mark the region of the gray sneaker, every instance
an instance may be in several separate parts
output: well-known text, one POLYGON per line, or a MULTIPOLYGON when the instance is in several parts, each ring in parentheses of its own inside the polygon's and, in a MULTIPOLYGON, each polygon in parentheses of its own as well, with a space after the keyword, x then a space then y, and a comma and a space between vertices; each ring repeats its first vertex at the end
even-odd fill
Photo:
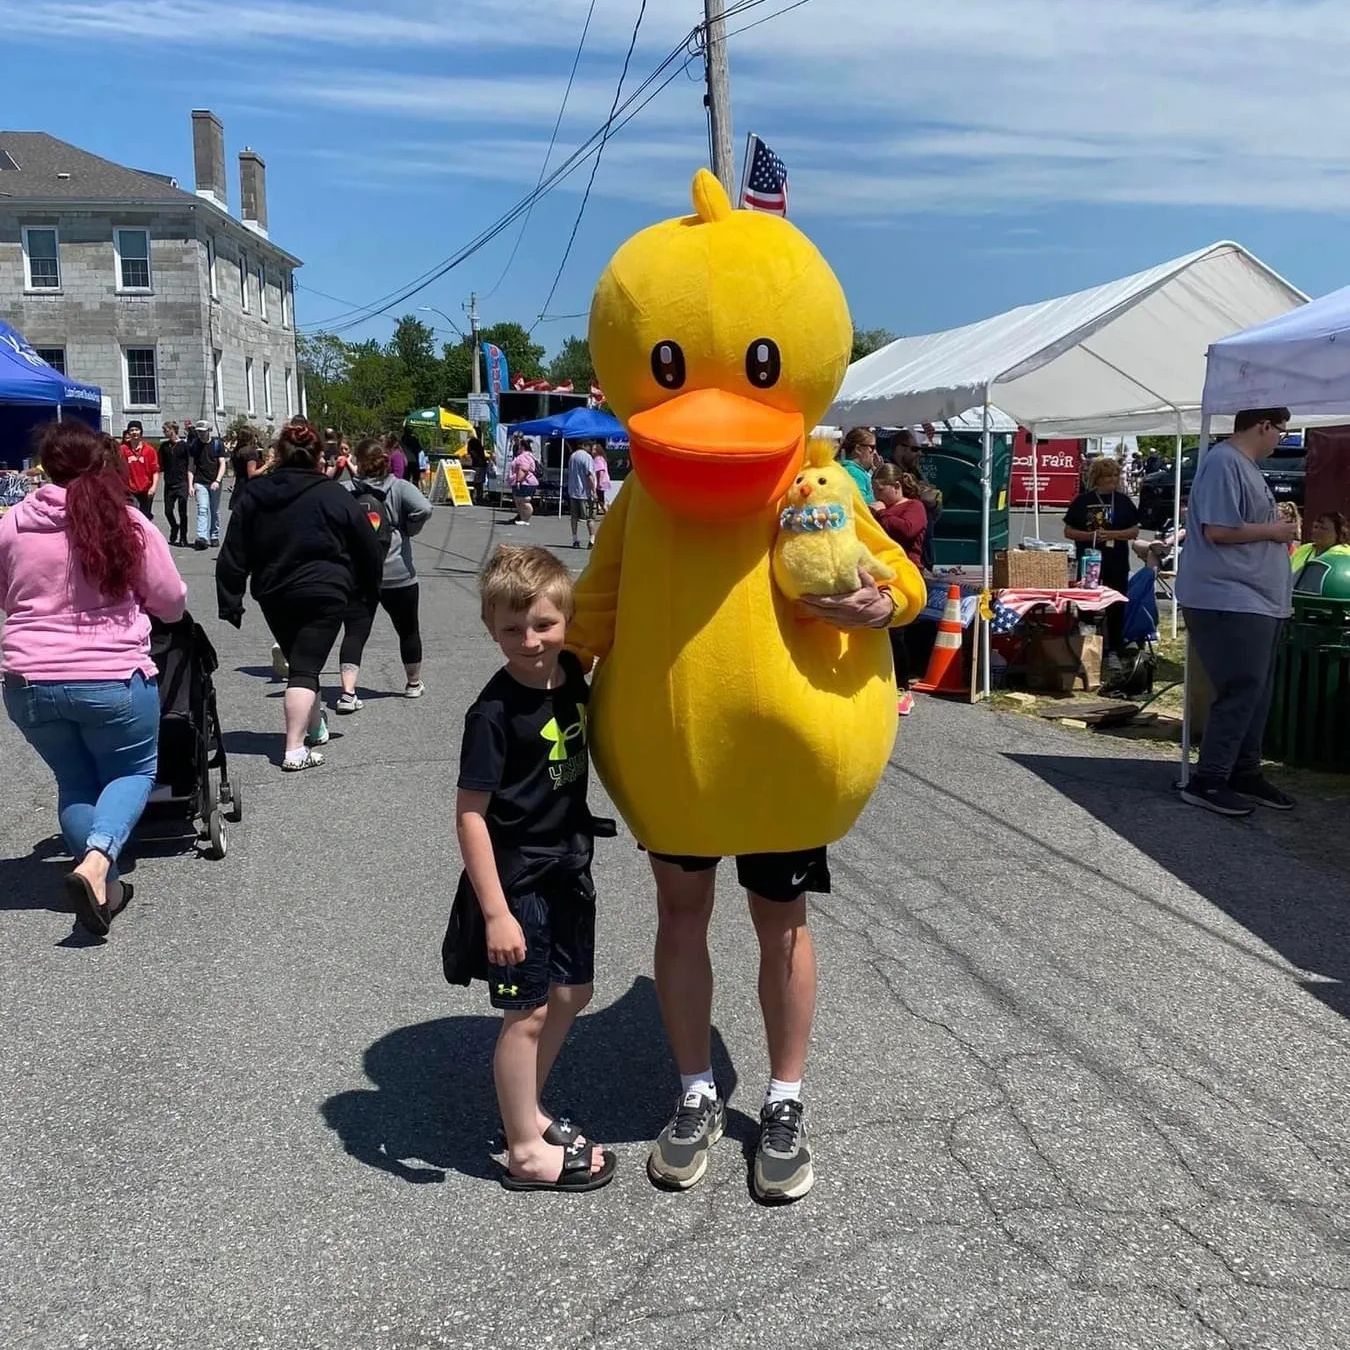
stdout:
POLYGON ((801 1101, 789 1100, 764 1107, 761 1116, 761 1135, 755 1158, 753 1181, 756 1196, 765 1201, 786 1201, 799 1199, 807 1194, 815 1182, 807 1131, 803 1122, 803 1107, 801 1101))
POLYGON ((724 1134, 726 1123, 726 1107, 722 1098, 713 1099, 698 1091, 691 1091, 682 1100, 675 1115, 661 1132, 648 1158, 648 1175, 655 1185, 687 1191, 698 1184, 706 1174, 710 1149, 724 1134))

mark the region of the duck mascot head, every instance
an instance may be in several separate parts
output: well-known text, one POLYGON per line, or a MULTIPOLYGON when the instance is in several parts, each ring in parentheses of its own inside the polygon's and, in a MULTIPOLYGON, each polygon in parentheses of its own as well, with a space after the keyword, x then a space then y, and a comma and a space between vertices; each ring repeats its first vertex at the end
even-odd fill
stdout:
MULTIPOLYGON (((834 842, 849 830, 879 782, 896 735, 896 694, 887 632, 841 627, 806 617, 774 575, 775 544, 806 461, 807 433, 822 417, 841 383, 851 348, 851 325, 842 289, 822 255, 798 229, 779 217, 733 209, 718 180, 701 170, 693 181, 694 215, 648 227, 621 246, 598 283, 591 312, 590 351, 610 404, 629 429, 633 471, 601 527, 590 565, 580 583, 569 643, 587 663, 596 660, 589 739, 602 780, 639 841, 655 852, 685 856, 796 852, 834 842)), ((847 547, 874 563, 894 604, 893 626, 911 621, 927 602, 924 581, 858 498, 836 514, 848 525, 847 547)))
POLYGON ((639 233, 619 249, 598 285, 590 315, 590 349, 611 406, 628 427, 634 468, 647 491, 671 511, 705 520, 743 517, 771 508, 791 484, 802 462, 807 433, 824 413, 842 381, 851 351, 852 329, 844 293, 822 255, 798 229, 776 216, 734 209, 718 179, 702 169, 693 182, 695 215, 661 223, 639 233))

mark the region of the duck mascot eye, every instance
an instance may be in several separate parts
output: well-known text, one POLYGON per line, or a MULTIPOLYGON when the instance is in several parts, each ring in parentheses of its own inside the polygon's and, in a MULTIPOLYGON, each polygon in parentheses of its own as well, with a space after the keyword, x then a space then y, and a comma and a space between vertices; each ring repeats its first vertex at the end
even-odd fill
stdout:
MULTIPOLYGON (((594 670, 590 740, 597 770, 637 839, 654 852, 705 857, 794 852, 827 845, 846 834, 874 790, 895 743, 896 697, 888 634, 879 628, 847 628, 804 615, 795 599, 849 590, 858 566, 865 565, 893 602, 893 627, 911 621, 927 602, 920 573, 882 531, 857 492, 791 491, 807 463, 807 435, 838 392, 851 350, 852 328, 842 288, 820 252, 793 224, 769 214, 735 210, 715 177, 700 170, 693 184, 694 214, 645 229, 621 246, 598 283, 591 311, 590 344, 598 378, 629 432, 633 471, 600 528, 591 563, 579 584, 569 643, 594 670), (807 507, 848 516, 844 555, 830 550, 832 528, 811 539, 783 523, 807 507)), ((811 475, 837 484, 828 455, 812 447, 811 475)))

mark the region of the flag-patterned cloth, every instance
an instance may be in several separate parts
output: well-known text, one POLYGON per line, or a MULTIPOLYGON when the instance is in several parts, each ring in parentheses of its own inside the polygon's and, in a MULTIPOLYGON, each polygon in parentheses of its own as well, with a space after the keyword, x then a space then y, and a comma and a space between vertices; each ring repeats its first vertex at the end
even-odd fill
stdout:
POLYGON ((1113 589, 1104 587, 1096 589, 1075 588, 1065 589, 1006 589, 997 593, 995 600, 995 614, 998 606, 1008 609, 1020 618, 1032 610, 1043 606, 1063 614, 1071 604, 1086 612, 1100 612, 1114 604, 1126 602, 1126 597, 1113 589))
POLYGON ((991 633, 996 636, 1004 636, 1012 634, 1021 622, 1021 617, 1016 610, 1005 604, 999 599, 994 599, 992 606, 991 633))
POLYGON ((752 136, 750 160, 742 193, 742 206, 746 208, 786 216, 788 212, 788 175, 783 161, 757 136, 752 136))

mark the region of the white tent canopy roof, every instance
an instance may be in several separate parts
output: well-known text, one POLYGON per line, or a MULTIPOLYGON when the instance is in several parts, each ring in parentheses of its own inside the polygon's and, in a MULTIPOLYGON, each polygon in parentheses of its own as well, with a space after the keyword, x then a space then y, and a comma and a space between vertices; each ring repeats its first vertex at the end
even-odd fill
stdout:
POLYGON ((1230 413, 1246 409, 1290 407, 1297 417, 1350 413, 1350 286, 1317 299, 1302 307, 1215 343, 1210 349, 1203 401, 1205 412, 1230 413))
POLYGON ((988 399, 1041 437, 1134 433, 1176 433, 1179 413, 1183 429, 1198 430, 1207 351, 1218 340, 1303 305, 1308 298, 1236 243, 1222 242, 1138 274, 1064 297, 1022 307, 962 328, 899 340, 852 365, 826 420, 843 425, 908 425, 954 418, 988 399))

